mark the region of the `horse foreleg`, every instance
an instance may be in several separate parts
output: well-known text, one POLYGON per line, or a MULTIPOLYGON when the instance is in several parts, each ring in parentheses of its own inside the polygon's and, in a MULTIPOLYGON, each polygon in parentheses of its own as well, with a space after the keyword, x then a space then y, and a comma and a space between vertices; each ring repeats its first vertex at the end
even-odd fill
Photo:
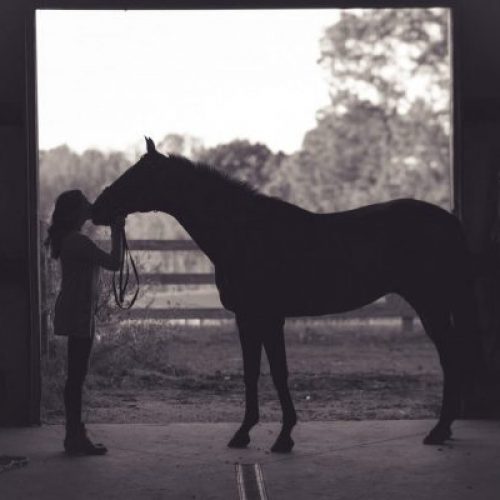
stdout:
POLYGON ((285 344, 283 327, 285 322, 281 319, 280 322, 269 326, 272 327, 265 330, 263 341, 266 352, 269 362, 272 379, 277 391, 282 411, 283 418, 281 431, 276 441, 270 450, 276 452, 286 453, 291 451, 294 445, 291 435, 293 428, 297 422, 297 416, 288 386, 288 373, 285 344))
POLYGON ((244 379, 245 391, 245 413, 243 421, 240 427, 227 445, 232 448, 244 448, 249 444, 250 440, 249 433, 253 426, 257 424, 259 420, 258 387, 258 383, 260 372, 262 341, 261 332, 256 324, 250 321, 241 319, 237 317, 237 321, 243 358, 244 379))

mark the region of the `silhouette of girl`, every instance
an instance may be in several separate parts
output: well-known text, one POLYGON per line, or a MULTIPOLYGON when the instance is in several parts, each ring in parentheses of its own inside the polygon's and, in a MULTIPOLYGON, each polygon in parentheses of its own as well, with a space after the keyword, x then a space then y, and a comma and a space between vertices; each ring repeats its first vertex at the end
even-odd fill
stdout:
POLYGON ((80 190, 65 191, 57 198, 46 243, 50 248, 52 258, 61 260, 62 284, 55 306, 54 325, 54 334, 68 337, 67 364, 67 378, 64 390, 64 398, 66 421, 66 433, 63 445, 67 454, 103 455, 108 451, 104 445, 92 443, 81 420, 82 398, 82 390, 88 367, 88 363, 95 332, 95 314, 98 296, 98 277, 100 267, 110 270, 118 270, 122 258, 123 244, 121 235, 125 219, 120 217, 111 224, 112 249, 110 254, 103 251, 89 238, 80 232, 85 221, 91 217, 91 204, 80 190))

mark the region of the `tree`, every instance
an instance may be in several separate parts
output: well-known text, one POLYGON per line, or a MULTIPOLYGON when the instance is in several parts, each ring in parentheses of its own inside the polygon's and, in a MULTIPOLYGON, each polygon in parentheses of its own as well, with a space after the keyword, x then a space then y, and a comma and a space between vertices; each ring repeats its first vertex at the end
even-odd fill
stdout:
POLYGON ((317 211, 330 211, 341 210, 369 202, 364 194, 376 184, 379 177, 378 167, 384 163, 388 133, 379 109, 367 102, 359 102, 341 117, 331 114, 326 114, 318 120, 317 126, 305 134, 301 150, 283 161, 281 168, 273 177, 271 184, 271 193, 285 198, 306 208, 317 211))
POLYGON ((305 135, 301 151, 285 163, 271 183, 274 191, 286 192, 290 197, 298 180, 300 184, 293 201, 300 201, 303 206, 320 210, 340 210, 397 197, 417 197, 445 206, 449 204, 449 66, 447 42, 447 12, 441 9, 378 9, 344 12, 338 23, 326 29, 320 43, 321 55, 318 61, 327 71, 331 98, 330 105, 318 112, 316 127, 305 135))
POLYGON ((272 161, 274 156, 273 152, 265 145, 260 143, 251 143, 247 140, 241 140, 237 139, 225 144, 221 144, 214 147, 203 150, 199 155, 198 160, 208 164, 234 177, 247 182, 257 188, 261 188, 267 184, 273 169, 277 168, 277 163, 272 161))
MULTIPOLYGON (((385 190, 390 197, 405 196, 419 197, 446 206, 448 202, 449 170, 449 100, 448 15, 445 9, 383 9, 354 14, 344 14, 338 24, 326 30, 323 38, 320 62, 330 70, 331 112, 342 117, 359 105, 360 100, 367 100, 377 107, 386 130, 384 147, 386 154, 378 157, 383 161, 377 170, 378 182, 374 184, 375 192, 385 190)), ((367 141, 362 132, 359 140, 367 141)), ((372 145, 366 152, 373 153, 372 145)))
POLYGON ((432 94, 433 98, 426 101, 435 112, 442 125, 446 125, 449 103, 448 13, 443 9, 372 9, 368 10, 341 13, 340 21, 326 30, 320 42, 320 54, 319 62, 327 71, 333 108, 341 111, 352 99, 367 99, 384 109, 388 116, 407 112, 416 98, 432 94), (413 84, 424 84, 425 89, 418 90, 413 84))

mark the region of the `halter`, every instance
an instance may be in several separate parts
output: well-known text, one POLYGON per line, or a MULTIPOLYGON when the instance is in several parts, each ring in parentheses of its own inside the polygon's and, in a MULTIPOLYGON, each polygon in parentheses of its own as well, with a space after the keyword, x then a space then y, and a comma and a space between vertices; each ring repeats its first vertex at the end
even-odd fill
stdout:
POLYGON ((119 270, 113 273, 113 291, 116 304, 120 309, 127 310, 133 306, 138 296, 140 286, 139 277, 135 262, 129 248, 124 228, 121 228, 122 236, 121 241, 122 249, 121 253, 122 257, 119 270), (131 266, 136 284, 136 289, 134 294, 128 305, 125 305, 125 295, 130 277, 130 268, 131 266))

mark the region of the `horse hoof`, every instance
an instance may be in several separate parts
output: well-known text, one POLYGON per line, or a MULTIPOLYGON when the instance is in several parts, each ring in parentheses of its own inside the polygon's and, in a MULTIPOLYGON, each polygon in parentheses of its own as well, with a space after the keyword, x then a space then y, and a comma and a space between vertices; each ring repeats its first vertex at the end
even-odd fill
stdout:
POLYGON ((274 453, 287 453, 291 452, 294 446, 294 442, 290 436, 285 436, 287 437, 278 437, 278 438, 270 450, 274 453))
POLYGON ((423 444, 428 445, 441 445, 445 443, 445 441, 451 439, 452 434, 450 429, 434 429, 423 439, 423 444))
POLYGON ((250 438, 248 434, 240 434, 236 433, 230 441, 227 446, 230 448, 238 448, 236 449, 246 448, 247 446, 250 442, 250 438))

